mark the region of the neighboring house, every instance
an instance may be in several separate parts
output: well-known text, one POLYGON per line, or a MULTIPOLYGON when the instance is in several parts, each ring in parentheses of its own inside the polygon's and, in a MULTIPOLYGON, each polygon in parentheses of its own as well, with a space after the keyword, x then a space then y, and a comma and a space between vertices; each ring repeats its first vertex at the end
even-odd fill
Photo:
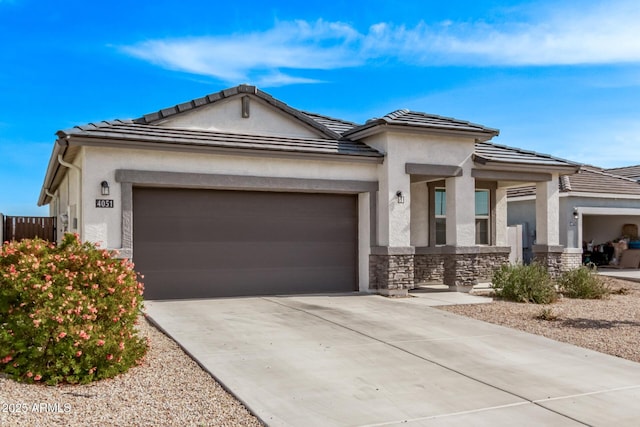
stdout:
MULTIPOLYGON (((606 170, 591 166, 582 166, 578 174, 563 176, 559 183, 560 198, 559 225, 559 241, 568 253, 582 253, 583 246, 592 243, 597 246, 606 244, 624 236, 623 226, 631 224, 640 227, 640 184, 632 175, 640 170, 638 167, 610 169, 606 170), (629 173, 629 177, 613 174, 623 172, 629 173)), ((523 224, 525 260, 531 258, 530 246, 536 241, 536 219, 533 211, 536 201, 536 192, 534 187, 530 186, 508 190, 508 225, 523 224)))
POLYGON ((146 298, 157 299, 342 291, 358 291, 403 296, 417 284, 436 280, 460 291, 490 277, 495 268, 507 261, 507 187, 532 183, 537 187, 538 257, 555 269, 563 251, 558 242, 558 182, 561 175, 574 173, 578 166, 560 159, 489 143, 499 131, 465 121, 404 110, 399 110, 361 125, 297 110, 252 86, 242 85, 134 119, 102 122, 58 132, 38 204, 50 204, 51 214, 61 218, 60 231, 78 232, 83 240, 100 242, 104 247, 118 249, 123 257, 132 257, 138 270, 145 275, 146 298))

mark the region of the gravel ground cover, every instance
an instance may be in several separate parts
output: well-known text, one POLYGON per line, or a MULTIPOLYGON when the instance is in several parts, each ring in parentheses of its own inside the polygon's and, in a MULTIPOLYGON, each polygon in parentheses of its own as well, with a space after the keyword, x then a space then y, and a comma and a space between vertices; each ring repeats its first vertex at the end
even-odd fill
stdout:
POLYGON ((487 304, 448 306, 438 307, 443 310, 480 320, 544 336, 555 340, 572 344, 640 363, 640 288, 640 283, 611 278, 603 278, 612 290, 627 289, 626 294, 612 294, 609 298, 601 300, 584 300, 564 298, 553 304, 543 305, 497 301, 487 304))
POLYGON ((139 324, 140 336, 149 338, 150 348, 143 364, 113 379, 100 381, 87 385, 70 385, 54 386, 22 384, 0 376, 0 426, 222 426, 261 426, 260 421, 248 412, 242 404, 224 390, 209 374, 204 371, 170 339, 143 319, 139 324))

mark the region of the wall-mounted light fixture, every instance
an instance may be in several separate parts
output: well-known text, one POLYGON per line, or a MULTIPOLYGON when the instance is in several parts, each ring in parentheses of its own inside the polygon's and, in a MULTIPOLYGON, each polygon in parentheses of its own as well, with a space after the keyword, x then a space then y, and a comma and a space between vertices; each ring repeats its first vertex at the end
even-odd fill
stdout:
POLYGON ((576 221, 579 217, 579 214, 578 209, 579 208, 575 207, 573 209, 573 217, 576 221))
POLYGON ((110 194, 110 190, 108 182, 106 180, 101 182, 101 195, 106 196, 107 196, 110 194))
POLYGON ((398 204, 404 204, 405 200, 403 193, 401 191, 397 191, 396 194, 396 196, 398 204))

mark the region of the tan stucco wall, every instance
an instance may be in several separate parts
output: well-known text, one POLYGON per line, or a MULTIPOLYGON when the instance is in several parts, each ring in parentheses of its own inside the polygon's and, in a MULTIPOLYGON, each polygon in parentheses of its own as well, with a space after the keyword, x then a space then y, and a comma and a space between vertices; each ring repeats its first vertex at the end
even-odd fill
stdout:
MULTIPOLYGON (((470 180, 470 185, 458 185, 458 191, 451 187, 452 202, 447 202, 451 212, 455 213, 454 200, 464 200, 464 208, 459 211, 458 227, 451 228, 457 233, 455 237, 458 244, 468 244, 475 241, 475 223, 473 213, 469 215, 468 202, 474 200, 474 187, 471 175, 472 161, 471 157, 475 149, 474 139, 426 134, 409 134, 398 132, 388 132, 368 137, 363 141, 386 154, 384 163, 377 168, 380 186, 378 209, 378 243, 382 246, 407 247, 412 245, 411 216, 412 197, 410 177, 405 171, 405 163, 417 163, 452 166, 461 166, 464 170, 464 181, 470 180), (400 190, 405 197, 405 204, 398 204, 396 194, 400 190)), ((413 234, 414 241, 424 241, 424 223, 413 234)), ((418 198, 416 206, 421 206, 422 193, 418 198)), ((413 219, 419 220, 418 214, 414 214, 413 219)), ((456 184, 463 180, 457 179, 456 184)), ((424 212, 424 206, 420 209, 424 212)))
POLYGON ((159 123, 160 126, 167 127, 187 128, 257 135, 277 135, 282 136, 319 138, 322 134, 318 131, 314 130, 288 115, 266 104, 258 98, 251 97, 250 104, 250 118, 242 118, 242 97, 251 95, 244 95, 218 101, 214 104, 208 105, 187 113, 175 115, 159 123))

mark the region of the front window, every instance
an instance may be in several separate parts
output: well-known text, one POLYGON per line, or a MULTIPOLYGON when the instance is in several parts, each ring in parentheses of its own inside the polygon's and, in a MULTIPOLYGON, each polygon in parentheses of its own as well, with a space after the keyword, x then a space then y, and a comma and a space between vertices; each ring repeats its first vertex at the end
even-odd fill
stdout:
MULTIPOLYGON (((488 245, 490 238, 490 230, 489 226, 490 222, 490 207, 489 190, 475 190, 475 240, 477 245, 488 245)), ((446 245, 446 190, 443 188, 435 188, 435 216, 435 241, 436 245, 446 245)))
POLYGON ((476 190, 475 195, 475 218, 476 228, 475 226, 476 234, 476 244, 485 245, 489 245, 489 190, 476 190))
POLYGON ((437 188, 435 191, 435 227, 436 245, 446 245, 446 193, 445 189, 441 188, 437 188))

